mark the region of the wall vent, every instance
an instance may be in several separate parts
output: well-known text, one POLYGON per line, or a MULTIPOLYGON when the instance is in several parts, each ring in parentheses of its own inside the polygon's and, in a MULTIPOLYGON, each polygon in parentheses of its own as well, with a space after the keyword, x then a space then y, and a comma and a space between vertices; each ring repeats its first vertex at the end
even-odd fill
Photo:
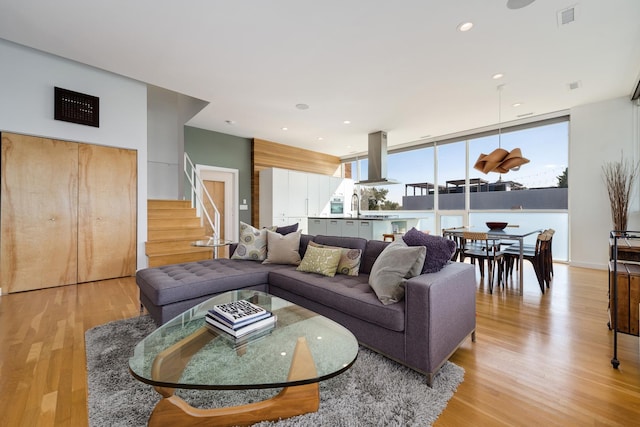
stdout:
POLYGON ((577 81, 573 82, 567 84, 569 90, 573 90, 577 89, 581 87, 581 83, 580 81, 577 81))
POLYGON ((91 126, 95 127, 99 127, 99 98, 94 96, 88 95, 57 87, 55 87, 54 94, 54 119, 64 121, 91 126))
POLYGON ((569 24, 575 21, 576 17, 576 8, 577 7, 573 6, 559 11, 557 14, 558 25, 561 26, 569 24))

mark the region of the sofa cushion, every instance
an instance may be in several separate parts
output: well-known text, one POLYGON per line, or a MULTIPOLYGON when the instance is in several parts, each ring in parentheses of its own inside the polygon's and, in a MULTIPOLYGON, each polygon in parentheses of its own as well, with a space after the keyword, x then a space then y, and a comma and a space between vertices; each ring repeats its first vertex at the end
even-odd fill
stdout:
POLYGON ((360 269, 360 273, 370 274, 373 265, 378 257, 381 253, 390 243, 388 242, 373 240, 367 242, 366 248, 362 256, 361 264, 360 269))
POLYGON ((437 272, 449 263, 456 249, 456 245, 454 241, 440 236, 435 236, 423 233, 414 227, 403 236, 404 242, 411 246, 426 246, 426 258, 422 269, 422 273, 430 273, 437 272))
POLYGON ((298 231, 299 222, 294 224, 286 226, 277 227, 275 231, 276 232, 282 235, 285 235, 298 231))
POLYGON ((343 250, 339 248, 316 247, 308 245, 305 255, 297 269, 297 270, 302 272, 317 273, 330 277, 335 275, 340 259, 343 250))
POLYGON ((267 231, 267 257, 263 262, 263 264, 267 264, 271 263, 276 264, 300 265, 301 259, 299 249, 301 233, 298 231, 290 233, 286 235, 282 235, 276 232, 267 231))
POLYGON ((382 305, 368 283, 368 275, 364 274, 357 276, 336 275, 332 278, 314 274, 303 273, 289 268, 271 271, 269 277, 270 289, 277 287, 318 303, 335 309, 362 320, 389 330, 403 332, 405 323, 404 304, 382 305))
POLYGON ((313 238, 314 242, 322 245, 339 247, 344 248, 359 249, 364 251, 368 243, 366 239, 362 238, 355 237, 333 236, 318 235, 313 238))
POLYGON ((369 278, 369 283, 381 302, 386 305, 397 303, 404 297, 404 285, 406 281, 406 277, 414 265, 423 265, 426 250, 423 246, 411 247, 394 242, 385 248, 375 262, 372 268, 369 278))
POLYGON ((142 292, 154 305, 161 306, 180 301, 194 299, 202 296, 268 283, 268 272, 281 268, 293 269, 295 267, 285 265, 271 264, 265 265, 247 260, 214 259, 142 269, 136 273, 136 282, 142 292))
POLYGON ((267 254, 267 229, 257 229, 246 223, 240 221, 240 233, 239 242, 230 259, 238 259, 258 261, 265 261, 267 254))
POLYGON ((338 266, 336 272, 338 274, 357 276, 359 272, 359 266, 360 266, 362 250, 358 249, 344 248, 340 248, 335 246, 330 246, 322 245, 313 241, 310 241, 309 245, 317 247, 337 248, 341 249, 341 255, 338 266))

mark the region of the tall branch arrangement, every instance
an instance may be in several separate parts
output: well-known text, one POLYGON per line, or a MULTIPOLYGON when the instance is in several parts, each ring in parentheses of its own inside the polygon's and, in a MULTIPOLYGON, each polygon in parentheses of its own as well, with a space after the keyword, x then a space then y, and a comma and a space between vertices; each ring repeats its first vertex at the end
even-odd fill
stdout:
POLYGON ((607 188, 611 209, 611 214, 614 230, 623 231, 627 230, 628 213, 631 200, 633 186, 638 177, 639 165, 635 164, 628 160, 621 158, 621 161, 614 161, 606 163, 602 166, 603 179, 607 188))

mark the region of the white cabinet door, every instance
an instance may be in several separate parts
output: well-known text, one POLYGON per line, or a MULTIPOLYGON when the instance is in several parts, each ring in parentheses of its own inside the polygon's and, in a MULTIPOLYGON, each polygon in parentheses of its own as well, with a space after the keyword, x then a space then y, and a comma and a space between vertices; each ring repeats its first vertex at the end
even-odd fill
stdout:
POLYGON ((288 171, 288 195, 289 195, 287 216, 292 217, 306 217, 307 215, 308 202, 307 187, 307 173, 295 171, 288 171))
POLYGON ((316 218, 312 218, 308 220, 308 234, 316 236, 317 235, 327 235, 327 227, 328 219, 316 218))
POLYGON ((342 224, 343 220, 333 219, 328 219, 327 222, 326 231, 326 235, 333 236, 341 236, 342 234, 342 227, 341 222, 342 224))
MULTIPOLYGON (((360 220, 359 222, 358 233, 358 237, 364 238, 368 240, 374 239, 373 238, 373 230, 374 226, 373 221, 364 220, 360 220)), ((380 239, 375 239, 378 240, 380 239)))
POLYGON ((320 216, 328 214, 328 205, 330 194, 328 194, 329 186, 328 177, 320 174, 307 174, 308 216, 312 217, 316 216, 320 216), (323 213, 325 206, 327 210, 323 213))
POLYGON ((342 224, 341 232, 342 230, 342 236, 349 237, 359 237, 359 222, 361 221, 355 220, 341 220, 342 224))
POLYGON ((279 218, 288 216, 288 212, 290 200, 290 188, 289 171, 287 170, 274 168, 272 178, 272 191, 271 195, 272 201, 272 215, 279 218))
POLYGON ((259 199, 260 197, 259 210, 259 227, 265 227, 275 225, 285 225, 286 216, 286 212, 288 208, 289 195, 288 186, 289 188, 288 171, 282 169, 271 168, 260 171, 259 199))

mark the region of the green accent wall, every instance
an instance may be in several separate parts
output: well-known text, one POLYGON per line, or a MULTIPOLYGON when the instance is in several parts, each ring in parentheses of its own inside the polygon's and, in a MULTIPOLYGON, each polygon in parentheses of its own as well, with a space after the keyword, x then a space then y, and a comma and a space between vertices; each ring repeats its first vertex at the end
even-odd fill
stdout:
MULTIPOLYGON (((239 200, 247 199, 248 210, 239 210, 239 220, 251 224, 251 179, 252 175, 251 162, 251 147, 252 139, 239 137, 193 127, 184 126, 184 149, 194 164, 221 167, 239 170, 239 200)), ((190 198, 190 191, 186 190, 185 197, 190 198)))

